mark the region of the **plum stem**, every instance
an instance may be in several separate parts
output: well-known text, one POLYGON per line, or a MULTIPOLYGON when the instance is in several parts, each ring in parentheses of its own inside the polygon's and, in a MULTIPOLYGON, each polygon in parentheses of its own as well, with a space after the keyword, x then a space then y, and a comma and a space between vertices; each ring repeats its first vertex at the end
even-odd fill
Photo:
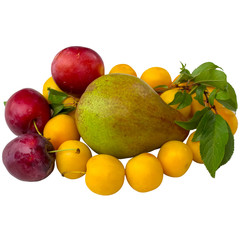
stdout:
POLYGON ((37 125, 36 124, 35 120, 33 120, 33 122, 35 129, 40 136, 42 136, 42 135, 38 129, 37 125))
POLYGON ((77 155, 78 154, 80 153, 80 149, 78 148, 70 148, 68 149, 60 149, 56 150, 48 151, 48 153, 55 153, 65 151, 76 151, 77 155))

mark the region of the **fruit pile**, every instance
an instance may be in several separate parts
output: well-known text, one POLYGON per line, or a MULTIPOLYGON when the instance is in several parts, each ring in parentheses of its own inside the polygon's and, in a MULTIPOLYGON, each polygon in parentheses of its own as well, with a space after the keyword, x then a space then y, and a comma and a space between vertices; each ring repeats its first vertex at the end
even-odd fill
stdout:
POLYGON ((233 136, 237 130, 238 122, 235 113, 237 106, 236 94, 232 86, 227 82, 225 74, 220 67, 210 62, 202 64, 191 73, 183 64, 179 75, 172 81, 171 77, 167 70, 159 67, 148 68, 138 79, 136 72, 128 64, 121 64, 114 66, 108 74, 104 74, 104 64, 100 56, 91 49, 83 47, 68 47, 59 52, 52 61, 51 69, 52 75, 43 85, 42 93, 30 88, 24 88, 13 94, 5 104, 5 117, 8 127, 17 137, 7 144, 2 153, 3 163, 10 174, 23 181, 40 181, 50 175, 56 162, 57 168, 63 177, 71 179, 76 179, 85 175, 85 181, 88 188, 95 193, 102 195, 110 195, 119 191, 123 184, 125 177, 132 188, 140 192, 147 192, 160 187, 164 174, 173 177, 179 177, 185 175, 193 160, 198 163, 204 163, 211 176, 215 178, 215 172, 223 165, 227 163, 233 154, 234 144, 233 136), (159 148, 157 157, 148 152, 159 148), (125 167, 119 159, 129 158, 125 167))

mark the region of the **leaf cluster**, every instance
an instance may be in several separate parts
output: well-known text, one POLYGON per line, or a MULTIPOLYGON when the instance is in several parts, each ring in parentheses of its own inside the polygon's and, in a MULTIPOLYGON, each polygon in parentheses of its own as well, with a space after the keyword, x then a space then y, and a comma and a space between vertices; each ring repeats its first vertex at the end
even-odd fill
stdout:
POLYGON ((63 92, 61 92, 51 88, 48 88, 49 94, 48 99, 50 103, 51 108, 53 113, 52 115, 53 117, 59 114, 66 114, 70 112, 75 110, 76 108, 76 106, 66 106, 68 105, 64 104, 64 100, 65 100, 70 97, 73 97, 63 92))
POLYGON ((214 103, 217 101, 230 110, 236 112, 238 106, 236 94, 232 86, 227 81, 227 77, 222 68, 210 62, 206 62, 201 65, 191 73, 186 69, 186 65, 182 65, 180 75, 174 84, 179 90, 175 96, 174 100, 169 104, 178 104, 178 110, 191 104, 194 92, 195 94, 195 98, 200 104, 204 106, 203 110, 196 112, 192 119, 186 122, 175 122, 180 126, 188 130, 197 129, 192 140, 193 141, 200 141, 200 153, 203 161, 207 169, 212 177, 215 177, 215 174, 218 169, 229 161, 234 151, 234 138, 228 123, 216 111, 214 103), (212 87, 213 89, 210 94, 207 87, 212 87))
MULTIPOLYGON (((207 62, 202 64, 191 73, 186 69, 186 65, 182 65, 181 72, 180 70, 180 75, 174 83, 174 87, 178 87, 179 90, 186 91, 188 95, 192 95, 193 93, 197 93, 195 98, 201 105, 205 106, 204 99, 204 95, 207 91, 207 87, 212 87, 216 89, 212 92, 209 97, 210 102, 213 106, 213 103, 215 99, 224 106, 229 109, 233 111, 237 111, 237 101, 236 94, 232 86, 227 81, 227 76, 220 67, 211 62, 207 62)), ((187 106, 191 104, 189 96, 186 96, 178 103, 187 106)), ((179 98, 179 96, 175 96, 175 98, 179 98)), ((177 100, 175 99, 172 101, 174 102, 177 100)))

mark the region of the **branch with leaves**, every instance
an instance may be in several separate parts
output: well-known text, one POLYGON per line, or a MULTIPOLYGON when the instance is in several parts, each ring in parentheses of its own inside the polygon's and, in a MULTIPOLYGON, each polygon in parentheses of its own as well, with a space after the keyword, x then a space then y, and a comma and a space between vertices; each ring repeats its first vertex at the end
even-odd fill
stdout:
POLYGON ((74 97, 63 92, 61 92, 51 88, 48 88, 49 93, 48 98, 49 103, 50 101, 50 106, 52 110, 52 117, 53 117, 59 114, 66 114, 71 112, 75 110, 78 102, 78 99, 74 98, 74 97), (65 100, 69 98, 71 98, 73 103, 72 104, 68 104, 64 103, 65 100))
POLYGON ((174 88, 179 89, 170 105, 178 104, 177 110, 178 109, 184 108, 192 103, 194 93, 194 98, 204 107, 202 111, 197 111, 189 121, 183 122, 176 121, 176 123, 183 128, 189 130, 197 129, 192 140, 194 142, 200 141, 200 153, 205 166, 213 178, 218 169, 229 161, 234 151, 234 138, 231 130, 228 124, 218 112, 214 102, 216 101, 226 108, 234 112, 236 112, 238 106, 236 94, 232 86, 227 81, 227 77, 222 68, 210 62, 206 62, 201 65, 191 73, 186 69, 186 65, 182 65, 179 77, 174 82, 169 88, 165 88, 164 91, 174 88), (214 87, 211 92, 208 91, 208 87, 214 87))

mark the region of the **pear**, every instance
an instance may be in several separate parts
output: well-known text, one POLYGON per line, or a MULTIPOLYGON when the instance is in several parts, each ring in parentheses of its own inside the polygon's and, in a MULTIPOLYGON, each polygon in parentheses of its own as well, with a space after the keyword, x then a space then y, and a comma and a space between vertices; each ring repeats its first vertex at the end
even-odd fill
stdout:
POLYGON ((184 141, 189 132, 174 123, 176 120, 185 121, 185 117, 178 111, 172 108, 164 102, 156 92, 146 83, 137 77, 125 74, 108 74, 100 77, 93 81, 86 89, 82 95, 77 106, 76 113, 76 121, 79 132, 82 138, 89 147, 97 153, 108 154, 120 158, 127 158, 132 157, 144 152, 149 152, 160 147, 166 142, 172 140, 184 141))

